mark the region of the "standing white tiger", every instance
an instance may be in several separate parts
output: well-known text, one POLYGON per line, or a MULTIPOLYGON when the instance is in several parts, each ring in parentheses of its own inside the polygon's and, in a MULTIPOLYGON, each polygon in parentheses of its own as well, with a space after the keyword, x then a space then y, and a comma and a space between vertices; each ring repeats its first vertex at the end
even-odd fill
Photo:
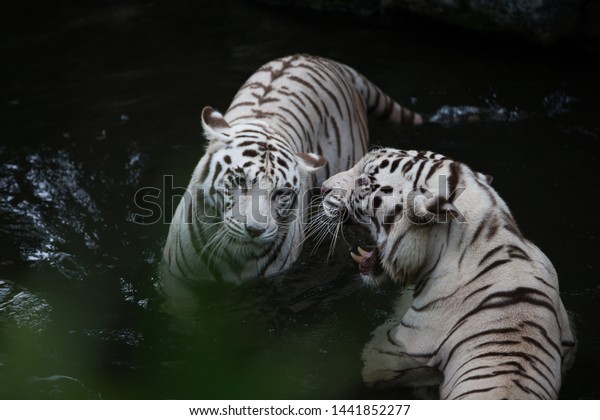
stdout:
POLYGON ((379 327, 363 352, 364 363, 363 378, 367 384, 378 387, 395 386, 439 385, 440 397, 444 399, 555 399, 558 395, 564 369, 574 357, 574 339, 560 295, 557 275, 550 261, 536 246, 523 237, 506 205, 489 183, 489 178, 471 170, 465 165, 436 153, 382 149, 369 153, 348 171, 337 174, 323 183, 325 219, 335 226, 347 217, 367 231, 373 247, 369 251, 359 248, 359 255, 353 255, 366 282, 375 285, 387 276, 407 288, 398 303, 396 319, 379 327))
POLYGON ((204 133, 209 142, 206 151, 193 172, 186 197, 181 200, 171 223, 163 255, 163 268, 168 274, 162 284, 167 291, 186 295, 180 284, 201 280, 216 280, 236 282, 249 278, 272 275, 288 268, 298 257, 304 237, 309 189, 329 175, 346 169, 364 155, 368 146, 367 113, 372 112, 379 117, 401 123, 418 124, 422 122, 421 116, 401 107, 355 70, 331 60, 305 55, 296 55, 269 62, 256 71, 240 89, 224 115, 207 106, 202 113, 204 133), (315 172, 326 165, 326 170, 315 172))

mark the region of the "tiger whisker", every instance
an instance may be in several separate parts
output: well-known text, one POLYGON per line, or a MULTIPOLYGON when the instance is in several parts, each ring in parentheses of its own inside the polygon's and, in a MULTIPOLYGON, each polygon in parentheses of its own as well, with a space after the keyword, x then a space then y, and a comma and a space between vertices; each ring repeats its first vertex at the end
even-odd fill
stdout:
POLYGON ((222 256, 226 249, 233 239, 230 235, 224 235, 224 238, 219 242, 218 246, 218 250, 214 261, 215 263, 220 260, 221 260, 222 256))
POLYGON ((322 230, 324 215, 323 213, 319 213, 311 218, 311 219, 308 223, 306 228, 304 232, 304 235, 302 239, 295 247, 295 248, 303 246, 307 240, 318 234, 322 230))
MULTIPOLYGON (((333 236, 333 239, 330 244, 327 257, 327 262, 329 259, 333 254, 334 253, 338 238, 339 238, 339 233, 341 230, 342 234, 342 238, 343 236, 343 224, 341 223, 337 223, 335 228, 335 232, 333 236)), ((348 243, 345 239, 344 237, 345 242, 348 243)))
MULTIPOLYGON (((203 255, 207 250, 211 248, 214 243, 218 241, 220 237, 224 234, 227 234, 222 227, 223 226, 219 226, 216 231, 204 245, 201 250, 200 249, 199 255, 203 255)), ((224 221, 218 224, 224 225, 224 221)))
POLYGON ((211 263, 213 264, 213 268, 215 268, 215 265, 220 258, 225 249, 227 244, 232 240, 230 236, 224 229, 220 229, 215 235, 218 239, 214 241, 210 240, 215 244, 212 251, 207 260, 207 264, 210 268, 211 263))
POLYGON ((318 220, 308 233, 306 239, 313 238, 315 243, 311 255, 316 251, 316 250, 330 234, 330 229, 327 224, 327 220, 322 221, 318 220))

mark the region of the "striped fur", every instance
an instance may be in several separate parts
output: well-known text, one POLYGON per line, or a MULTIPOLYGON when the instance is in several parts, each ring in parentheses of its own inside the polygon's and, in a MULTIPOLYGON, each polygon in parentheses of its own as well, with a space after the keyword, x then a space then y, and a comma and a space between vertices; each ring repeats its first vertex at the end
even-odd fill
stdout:
POLYGON ((353 256, 366 283, 378 284, 387 277, 405 287, 398 302, 395 318, 378 328, 364 350, 363 377, 367 384, 378 387, 428 385, 439 384, 440 397, 446 399, 553 399, 558 397, 564 367, 574 358, 574 337, 560 297, 557 275, 550 261, 536 246, 523 237, 506 204, 489 184, 491 179, 470 169, 465 165, 436 153, 381 149, 369 153, 350 170, 337 174, 323 183, 323 212, 334 226, 346 218, 365 229, 373 248, 353 256))
POLYGON ((372 112, 379 117, 401 123, 418 124, 422 122, 421 116, 401 107, 365 78, 350 67, 327 59, 303 55, 294 55, 267 63, 255 72, 240 89, 224 115, 208 107, 202 113, 205 135, 209 143, 192 176, 188 189, 189 195, 180 202, 171 224, 164 251, 163 266, 170 276, 191 280, 212 280, 238 282, 245 279, 272 275, 288 268, 298 257, 304 237, 309 190, 331 174, 346 169, 364 155, 368 146, 367 113, 372 112))

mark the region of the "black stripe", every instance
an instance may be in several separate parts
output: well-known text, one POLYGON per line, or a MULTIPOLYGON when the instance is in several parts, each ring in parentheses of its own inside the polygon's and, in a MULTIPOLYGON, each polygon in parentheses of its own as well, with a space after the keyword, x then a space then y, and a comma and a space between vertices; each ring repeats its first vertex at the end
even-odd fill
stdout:
MULTIPOLYGON (((300 143, 301 145, 303 142, 304 138, 302 135, 292 123, 286 118, 282 115, 278 113, 273 112, 272 114, 273 114, 279 119, 281 123, 285 125, 291 129, 300 143)), ((295 136, 290 136, 289 131, 285 131, 287 132, 290 139, 294 137, 295 136)))
POLYGON ((489 295, 480 303, 480 306, 494 306, 505 302, 487 303, 494 299, 503 298, 509 301, 514 301, 515 303, 524 302, 532 303, 533 301, 540 302, 532 298, 536 296, 546 299, 540 305, 545 306, 555 313, 554 307, 551 303, 552 299, 542 291, 533 288, 525 287, 518 287, 512 290, 496 292, 489 295))
POLYGON ((248 140, 240 143, 236 146, 237 148, 248 147, 252 146, 253 147, 262 147, 262 148, 266 147, 266 143, 264 141, 248 140))
POLYGON ((429 170, 423 182, 426 183, 435 172, 439 167, 443 165, 443 160, 439 160, 433 164, 432 165, 429 170))
POLYGON ((304 117, 310 126, 311 129, 314 134, 316 131, 315 127, 314 127, 312 118, 311 118, 305 110, 306 106, 300 106, 293 101, 291 101, 291 102, 304 117))
POLYGON ((300 77, 291 75, 293 76, 289 76, 289 80, 293 81, 297 83, 301 84, 306 87, 313 91, 316 96, 316 97, 320 97, 319 93, 315 87, 311 84, 305 80, 300 77))
POLYGON ((320 81, 318 79, 311 75, 309 75, 314 82, 318 84, 321 89, 327 94, 334 103, 337 109, 340 116, 343 116, 343 112, 340 104, 335 94, 329 89, 320 81))
MULTIPOLYGON (((410 161, 409 159, 405 165, 403 165, 402 170, 401 168, 402 173, 406 174, 412 169, 416 162, 415 159, 411 159, 410 161)), ((417 179, 415 177, 415 189, 417 184, 417 179)))
POLYGON ((461 256, 458 261, 458 268, 460 269, 462 262, 467 252, 470 248, 471 247, 464 247, 463 252, 462 251, 461 256))
POLYGON ((506 358, 510 357, 515 358, 522 359, 528 362, 529 366, 537 372, 554 388, 549 380, 546 375, 537 368, 534 362, 536 362, 547 369, 549 373, 553 375, 552 371, 546 364, 546 363, 536 356, 528 353, 517 351, 499 352, 501 351, 492 351, 490 352, 482 353, 475 356, 463 363, 457 370, 459 370, 464 366, 478 359, 487 358, 494 360, 500 358, 506 358))
POLYGON ((422 160, 417 171, 415 176, 415 180, 413 186, 415 189, 417 186, 417 184, 420 177, 423 169, 425 166, 427 162, 427 160, 422 160))
MULTIPOLYGON (((304 128, 304 125, 297 116, 296 114, 286 107, 281 106, 278 108, 290 115, 298 125, 300 127, 304 128)), ((309 119, 309 123, 310 125, 310 121, 309 119)), ((312 128, 312 123, 311 126, 312 128)), ((298 136, 301 137, 303 136, 298 136)))
POLYGON ((335 138, 337 150, 340 151, 337 153, 340 153, 342 149, 341 146, 341 141, 339 128, 337 124, 336 119, 332 116, 331 115, 329 119, 331 123, 335 133, 335 138))
POLYGON ((464 298, 463 299, 462 303, 464 303, 469 299, 476 295, 477 294, 482 292, 488 289, 493 286, 493 283, 491 283, 483 286, 471 292, 464 298))
POLYGON ((537 276, 534 276, 534 278, 541 282, 545 285, 555 290, 556 290, 556 287, 555 287, 546 281, 542 278, 537 276))
POLYGON ((389 255, 396 255, 397 253, 397 249, 406 234, 406 231, 396 238, 393 244, 390 252, 389 255))
POLYGON ((326 121, 322 112, 320 108, 314 100, 306 93, 302 91, 303 92, 300 92, 310 103, 318 115, 322 124, 326 122, 326 121))
POLYGON ((266 262, 262 268, 259 272, 259 276, 264 276, 264 274, 269 267, 275 262, 277 258, 280 254, 280 247, 287 237, 287 231, 284 236, 276 243, 275 243, 268 249, 269 253, 266 262))
POLYGON ((276 160, 278 164, 286 169, 289 169, 289 165, 288 164, 284 159, 279 156, 278 155, 276 160))
MULTIPOLYGON (((558 391, 550 380, 535 364, 531 364, 532 369, 536 371, 548 384, 552 390, 554 394, 554 395, 558 395, 558 391)), ((549 398, 553 398, 553 394, 550 393, 546 387, 545 387, 540 383, 532 378, 531 380, 535 382, 539 387, 547 393, 549 398)), ((549 369, 544 363, 540 363, 540 364, 548 369, 549 369)), ((554 373, 552 376, 555 377, 554 373)))
POLYGON ((501 250, 504 246, 505 245, 499 245, 486 253, 481 259, 478 265, 479 266, 481 266, 483 262, 496 253, 501 250))
POLYGON ((474 243, 479 237, 485 226, 488 222, 490 214, 490 212, 488 212, 481 220, 469 244, 469 246, 473 245, 474 243))
POLYGON ((438 265, 445 248, 443 245, 436 259, 436 260, 430 269, 421 276, 414 290, 413 295, 415 298, 418 297, 425 287, 430 278, 431 274, 438 265))
POLYGON ((394 102, 390 100, 384 96, 384 100, 386 100, 386 106, 384 110, 379 114, 378 118, 383 121, 389 119, 393 112, 394 108, 394 102))
MULTIPOLYGON (((464 376, 472 372, 485 369, 491 369, 497 366, 495 364, 494 366, 488 365, 482 365, 473 367, 460 374, 457 378, 454 378, 459 372, 468 362, 467 360, 458 368, 454 370, 454 372, 450 378, 444 377, 444 383, 446 388, 450 387, 449 394, 451 392, 464 376), (451 388, 449 384, 451 381, 453 381, 451 388)), ((438 368, 442 369, 441 364, 442 363, 438 364, 438 368)))
POLYGON ((513 244, 509 245, 508 245, 510 253, 518 253, 527 258, 528 259, 530 259, 527 253, 521 248, 520 247, 513 244))
POLYGON ((525 393, 535 395, 536 398, 541 400, 544 399, 541 395, 527 387, 523 386, 518 380, 514 379, 513 380, 512 382, 525 393))
POLYGON ((487 266, 482 270, 473 278, 464 285, 467 285, 473 282, 488 272, 498 267, 507 263, 511 262, 511 260, 509 259, 505 259, 501 260, 497 260, 487 266))
POLYGON ((455 397, 452 398, 456 399, 459 399, 466 396, 479 393, 484 393, 495 389, 498 387, 490 387, 488 388, 483 388, 470 390, 462 393, 455 397))
MULTIPOLYGON (((525 373, 518 370, 496 370, 491 373, 483 375, 476 375, 466 378, 461 381, 461 384, 468 381, 475 380, 479 380, 493 378, 504 375, 517 375, 525 379, 535 383, 540 389, 546 392, 548 398, 553 398, 552 394, 535 378, 525 373)), ((536 393, 532 390, 523 386, 519 387, 527 393, 531 393, 535 394, 538 398, 543 399, 540 394, 536 393)), ((555 392, 554 387, 551 384, 551 386, 555 392)), ((512 379, 513 383, 516 379, 512 379)))
MULTIPOLYGON (((379 89, 373 89, 376 95, 373 101, 368 101, 368 107, 367 111, 369 114, 376 110, 378 107, 382 93, 379 89)), ((370 99, 372 92, 370 88, 368 94, 370 99)))
MULTIPOLYGON (((227 113, 231 111, 236 108, 243 106, 253 106, 256 104, 253 102, 245 101, 247 102, 239 102, 237 103, 233 102, 230 106, 227 111, 227 113)), ((242 90, 241 88, 240 90, 242 90)))
POLYGON ((462 171, 462 166, 457 162, 452 162, 450 165, 450 174, 448 178, 448 185, 449 191, 448 189, 449 194, 447 198, 448 202, 453 203, 456 193, 457 187, 459 183, 461 177, 462 171))
POLYGON ((532 321, 531 321, 525 320, 527 321, 523 321, 523 324, 536 328, 541 334, 549 345, 554 348, 558 355, 561 355, 561 351, 559 347, 551 338, 548 334, 546 328, 532 321))
POLYGON ((488 231, 486 233, 486 240, 488 240, 488 241, 497 233, 499 225, 498 226, 498 222, 494 217, 494 220, 490 221, 490 223, 488 227, 488 231))
MULTIPOLYGON (((456 350, 464 344, 478 338, 488 335, 518 333, 520 329, 514 328, 499 328, 495 329, 490 329, 478 332, 470 335, 457 342, 448 352, 448 354, 446 355, 442 370, 445 370, 448 364, 456 350)), ((440 345, 436 351, 436 354, 444 343, 445 343, 445 339, 440 345)), ((447 335, 446 339, 450 337, 447 335)), ((460 367, 464 366, 464 364, 460 367)), ((457 371, 461 369, 459 368, 457 371)))
POLYGON ((204 183, 208 175, 210 168, 212 162, 213 154, 212 154, 208 156, 208 159, 203 168, 198 179, 198 183, 204 183))
MULTIPOLYGON (((539 349, 551 358, 552 358, 556 357, 554 356, 543 346, 536 340, 530 337, 526 336, 521 336, 521 339, 531 344, 539 349)), ((557 349, 556 345, 552 346, 557 350, 557 349)), ((558 356, 560 357, 560 352, 558 352, 558 356)))

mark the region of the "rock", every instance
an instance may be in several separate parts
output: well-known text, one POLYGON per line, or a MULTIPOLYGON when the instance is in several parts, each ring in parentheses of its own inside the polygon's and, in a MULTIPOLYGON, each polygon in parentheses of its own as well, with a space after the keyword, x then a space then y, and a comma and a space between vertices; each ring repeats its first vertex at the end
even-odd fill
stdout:
POLYGON ((26 330, 33 333, 38 334, 47 329, 51 323, 50 317, 51 307, 45 300, 35 295, 21 287, 9 281, 0 279, 0 332, 7 329, 15 329, 26 330))
MULTIPOLYGON (((587 21, 597 33, 597 28, 586 14, 586 9, 592 8, 592 1, 584 0, 382 0, 382 8, 389 13, 401 9, 442 20, 448 23, 476 30, 491 32, 498 32, 525 38, 533 42, 546 45, 568 37, 587 34, 578 33, 580 22, 587 21)), ((596 19, 600 16, 596 9, 596 19)), ((586 35, 595 35, 590 32, 586 35)))
POLYGON ((565 39, 578 40, 600 39, 600 3, 596 0, 352 0, 348 1, 336 0, 261 0, 265 3, 309 9, 328 13, 364 16, 379 16, 385 21, 392 23, 406 21, 407 13, 429 17, 453 25, 478 31, 499 33, 524 38, 537 44, 548 45, 565 39))

